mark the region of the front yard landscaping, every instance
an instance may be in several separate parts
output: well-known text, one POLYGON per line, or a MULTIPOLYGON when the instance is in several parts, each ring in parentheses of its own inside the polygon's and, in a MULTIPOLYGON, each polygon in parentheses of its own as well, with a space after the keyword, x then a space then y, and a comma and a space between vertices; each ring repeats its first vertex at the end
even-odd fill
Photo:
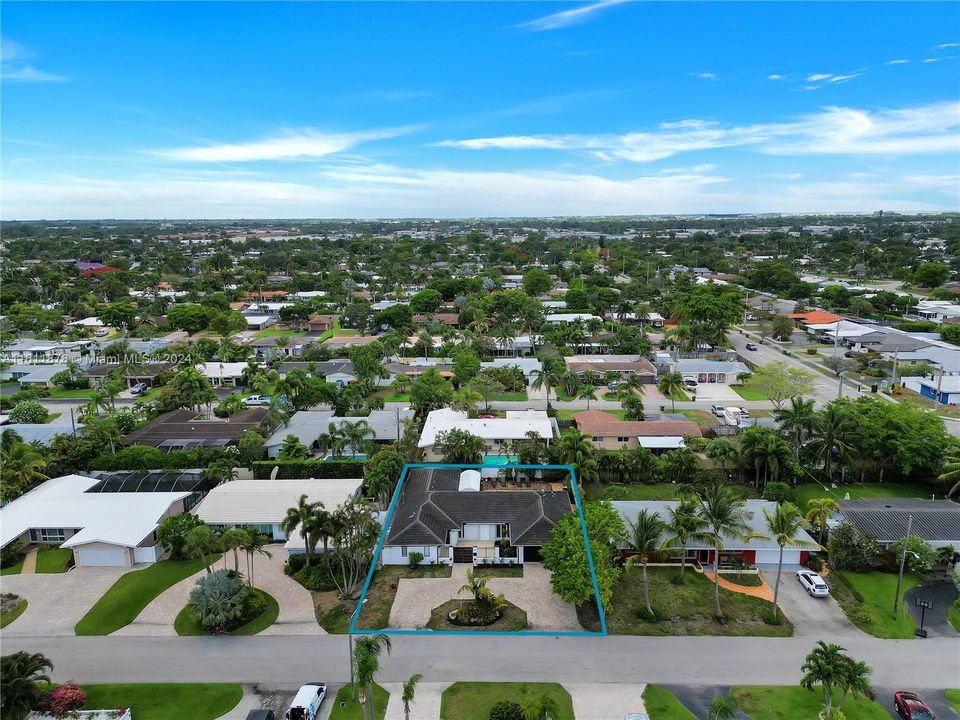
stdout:
POLYGON ((37 555, 36 564, 36 573, 62 573, 67 571, 67 564, 72 555, 72 550, 53 547, 42 547, 37 555))
POLYGON ((19 617, 27 608, 28 604, 27 600, 11 593, 3 593, 0 597, 0 628, 6 627, 19 617))
MULTIPOLYGON (((107 635, 131 623, 149 603, 165 590, 180 581, 202 570, 205 565, 199 560, 175 561, 165 560, 153 564, 145 569, 126 573, 108 590, 76 625, 75 629, 76 635, 107 635)), ((211 564, 215 563, 219 556, 209 557, 211 564)))
MULTIPOLYGON (((329 720, 366 720, 368 708, 359 704, 354 697, 354 688, 349 684, 341 687, 334 698, 330 713, 329 720)), ((389 692, 379 685, 374 684, 374 708, 376 720, 383 720, 389 699, 389 692)))
POLYGON ((769 399, 767 395, 762 391, 745 386, 737 385, 728 386, 743 399, 749 401, 764 401, 769 399))
MULTIPOLYGON (((366 600, 358 618, 357 628, 366 630, 381 629, 388 627, 390 613, 396 593, 398 581, 402 578, 436 578, 451 577, 452 571, 451 566, 437 565, 420 566, 416 568, 390 565, 382 567, 375 572, 366 596, 366 600)), ((347 618, 352 615, 355 606, 345 605, 347 618)))
MULTIPOLYGON (((878 638, 909 639, 914 637, 915 623, 909 612, 902 607, 897 620, 891 617, 898 574, 877 571, 862 573, 846 571, 834 571, 829 576, 831 594, 854 624, 863 631, 878 638)), ((900 595, 923 581, 920 576, 905 572, 900 595)))
POLYGON ((538 700, 545 695, 556 703, 558 712, 553 720, 574 720, 572 700, 569 694, 561 685, 554 683, 505 683, 457 682, 446 689, 441 696, 441 720, 489 720, 491 708, 499 702, 514 702, 522 707, 525 703, 538 700))
POLYGON ((956 712, 960 714, 960 689, 948 689, 944 691, 947 701, 956 712))
POLYGON ((15 564, 5 568, 0 569, 0 576, 12 575, 16 575, 21 573, 23 565, 23 560, 21 560, 15 564))
POLYGON ((646 686, 642 697, 646 711, 651 720, 696 720, 695 716, 684 706, 679 702, 671 692, 660 686, 651 684, 646 686))
MULTIPOLYGON (((262 590, 254 589, 264 597, 267 604, 265 609, 256 617, 224 634, 234 636, 242 636, 257 635, 275 622, 279 613, 279 606, 275 598, 262 590)), ((183 608, 175 619, 174 626, 178 636, 208 636, 212 634, 206 631, 197 619, 194 610, 188 605, 183 608)))
MULTIPOLYGON (((798 686, 742 686, 732 688, 731 694, 739 700, 745 714, 753 720, 796 720, 800 718, 816 718, 823 707, 823 694, 819 691, 807 690, 798 686)), ((879 702, 848 697, 841 708, 848 720, 890 720, 890 715, 879 702)), ((841 693, 837 692, 834 700, 838 701, 841 693)))
POLYGON ((474 577, 509 578, 523 578, 523 565, 518 565, 514 566, 506 565, 504 566, 476 566, 473 570, 474 577))
POLYGON ((527 626, 527 613, 508 601, 502 609, 500 618, 488 625, 481 626, 456 624, 449 619, 449 613, 458 610, 471 601, 459 600, 451 600, 434 609, 427 627, 432 630, 439 631, 462 631, 481 632, 485 631, 514 632, 524 630, 527 626))
MULTIPOLYGON (((615 586, 611 603, 605 609, 609 634, 632 635, 688 635, 767 636, 784 637, 793 635, 793 625, 781 616, 778 625, 770 621, 770 602, 765 600, 720 588, 721 606, 727 622, 723 626, 714 620, 713 582, 688 565, 682 586, 673 582, 679 573, 679 568, 667 567, 648 567, 651 604, 657 619, 653 621, 647 620, 643 606, 642 574, 639 568, 623 574, 615 586)), ((584 607, 578 608, 581 624, 588 630, 599 631, 599 623, 593 603, 587 603, 584 607)))
POLYGON ((626 500, 675 500, 676 486, 669 483, 641 484, 613 484, 596 482, 583 484, 583 490, 587 501, 607 499, 626 500))
POLYGON ((839 501, 849 493, 851 499, 857 500, 862 499, 891 497, 892 498, 929 498, 931 493, 926 491, 925 486, 914 484, 888 483, 870 483, 838 485, 835 489, 825 488, 817 482, 799 484, 795 489, 795 501, 798 506, 805 511, 809 500, 826 497, 839 501))
MULTIPOLYGON (((556 416, 558 420, 571 420, 575 414, 585 411, 581 408, 579 409, 556 409, 556 416)), ((626 416, 626 411, 622 409, 603 409, 603 412, 616 416, 619 420, 624 420, 626 416)))
POLYGON ((126 707, 131 709, 133 717, 137 720, 215 720, 233 709, 242 700, 243 690, 239 684, 184 684, 153 683, 149 684, 124 684, 82 685, 87 694, 85 709, 114 709, 126 707))

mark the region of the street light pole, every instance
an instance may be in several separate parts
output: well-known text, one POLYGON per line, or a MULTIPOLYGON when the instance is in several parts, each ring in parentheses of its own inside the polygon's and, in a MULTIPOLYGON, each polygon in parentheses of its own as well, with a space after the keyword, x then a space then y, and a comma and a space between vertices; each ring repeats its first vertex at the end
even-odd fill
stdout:
POLYGON ((898 617, 900 602, 900 594, 906 557, 908 552, 907 548, 912 528, 912 515, 909 515, 907 526, 902 549, 902 553, 899 566, 898 579, 897 581, 893 609, 892 617, 895 621, 898 617))

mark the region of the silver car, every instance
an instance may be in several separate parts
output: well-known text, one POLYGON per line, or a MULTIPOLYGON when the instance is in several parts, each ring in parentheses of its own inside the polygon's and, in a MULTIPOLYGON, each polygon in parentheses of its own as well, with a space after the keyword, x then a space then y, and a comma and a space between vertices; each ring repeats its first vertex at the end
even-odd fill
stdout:
POLYGON ((796 572, 797 578, 801 585, 811 597, 823 598, 829 596, 829 589, 827 585, 820 575, 810 570, 801 569, 796 572))

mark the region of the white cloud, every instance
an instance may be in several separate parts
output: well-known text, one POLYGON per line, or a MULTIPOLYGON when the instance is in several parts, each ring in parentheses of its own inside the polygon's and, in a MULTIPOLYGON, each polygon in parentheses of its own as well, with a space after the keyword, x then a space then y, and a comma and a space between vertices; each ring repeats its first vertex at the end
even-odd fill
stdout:
POLYGON ((833 75, 829 73, 818 73, 816 74, 811 74, 806 77, 807 82, 817 82, 825 80, 829 80, 833 75))
POLYGON ((855 72, 853 73, 843 74, 839 75, 835 75, 829 78, 827 82, 832 84, 841 83, 847 82, 861 76, 864 72, 855 72))
POLYGON ((702 72, 700 73, 690 73, 694 76, 701 79, 713 81, 718 79, 718 77, 715 73, 709 72, 702 72))
POLYGON ((40 70, 24 62, 35 55, 22 44, 8 38, 0 38, 0 77, 4 80, 22 82, 51 83, 64 82, 69 79, 62 75, 40 70))
POLYGON ((323 133, 312 130, 293 131, 267 139, 238 143, 228 143, 179 148, 157 150, 152 153, 166 159, 192 162, 243 162, 308 158, 318 158, 346 151, 365 142, 392 138, 409 131, 411 128, 402 128, 346 133, 323 133))
POLYGON ((515 26, 533 31, 542 31, 559 29, 579 24, 585 22, 604 9, 628 1, 626 0, 601 0, 601 1, 577 8, 563 11, 544 16, 515 26))
POLYGON ((910 60, 902 59, 894 59, 884 62, 885 65, 895 65, 908 64, 910 60))
POLYGON ((782 155, 855 154, 924 154, 956 152, 960 144, 960 103, 946 102, 906 109, 873 111, 839 107, 826 107, 821 111, 789 122, 735 126, 722 126, 715 122, 695 119, 661 124, 657 131, 616 134, 562 134, 489 137, 442 141, 439 146, 476 150, 492 149, 509 150, 561 150, 584 153, 606 161, 649 162, 692 151, 740 146, 755 146, 760 152, 782 155))
POLYGON ((945 43, 934 46, 931 50, 938 50, 950 48, 960 47, 960 43, 952 42, 948 43, 945 43))
POLYGON ((922 61, 925 64, 930 64, 938 62, 938 58, 927 58, 922 61))
POLYGON ((777 74, 771 74, 767 75, 767 80, 777 81, 786 79, 787 75, 777 74))

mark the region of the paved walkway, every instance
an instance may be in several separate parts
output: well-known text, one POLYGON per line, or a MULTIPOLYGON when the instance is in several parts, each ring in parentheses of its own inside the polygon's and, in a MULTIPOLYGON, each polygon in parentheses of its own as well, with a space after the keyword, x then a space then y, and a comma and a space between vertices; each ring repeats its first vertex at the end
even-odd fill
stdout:
MULTIPOLYGON (((440 716, 442 692, 451 684, 444 682, 421 682, 416 685, 414 701, 410 705, 410 720, 438 720, 440 716)), ((384 720, 405 720, 402 699, 402 683, 380 683, 390 694, 384 720)))
MULTIPOLYGON (((851 622, 833 597, 821 598, 811 598, 796 577, 796 571, 800 567, 784 565, 778 602, 785 615, 794 625, 794 635, 799 637, 824 638, 833 638, 832 642, 838 642, 837 638, 845 638, 864 634, 851 622)), ((762 571, 764 575, 771 583, 775 583, 776 569, 762 571)))
MULTIPOLYGON (((582 630, 573 605, 564 601, 554 593, 550 584, 550 574, 538 563, 525 563, 523 578, 490 578, 487 587, 495 594, 503 593, 506 600, 527 612, 528 629, 541 631, 568 630, 582 630)), ((470 595, 459 590, 467 581, 467 573, 472 566, 458 563, 453 565, 451 578, 400 578, 390 616, 388 627, 410 629, 427 627, 433 609, 453 599, 467 599, 470 595)))
MULTIPOLYGON (((737 593, 759 598, 771 602, 773 599, 773 590, 765 581, 759 586, 754 587, 741 585, 727 580, 721 573, 719 583, 720 587, 737 593)), ((703 574, 711 583, 715 582, 715 576, 714 572, 704 570, 703 574)), ((759 577, 763 580, 762 576, 759 577)))
MULTIPOLYGON (((325 634, 316 619, 312 597, 306 589, 284 574, 283 570, 286 554, 282 544, 274 544, 267 547, 272 557, 258 556, 254 558, 253 584, 267 592, 277 600, 280 609, 277 621, 259 634, 266 635, 310 635, 325 634)), ((151 602, 131 624, 112 634, 126 636, 176 636, 174 621, 177 615, 186 605, 197 580, 206 573, 202 570, 192 576, 170 587, 151 602)), ((226 568, 233 568, 233 553, 226 553, 226 568)), ((241 573, 246 571, 245 559, 241 553, 240 562, 241 573)), ((219 560, 213 569, 224 568, 224 560, 219 560)))
POLYGON ((29 575, 36 574, 36 565, 39 548, 37 547, 32 547, 26 554, 24 558, 22 568, 19 574, 24 575, 29 575))
POLYGON ((642 697, 646 684, 578 683, 565 683, 564 686, 571 695, 575 719, 580 720, 620 720, 630 713, 644 713, 645 709, 642 697))

